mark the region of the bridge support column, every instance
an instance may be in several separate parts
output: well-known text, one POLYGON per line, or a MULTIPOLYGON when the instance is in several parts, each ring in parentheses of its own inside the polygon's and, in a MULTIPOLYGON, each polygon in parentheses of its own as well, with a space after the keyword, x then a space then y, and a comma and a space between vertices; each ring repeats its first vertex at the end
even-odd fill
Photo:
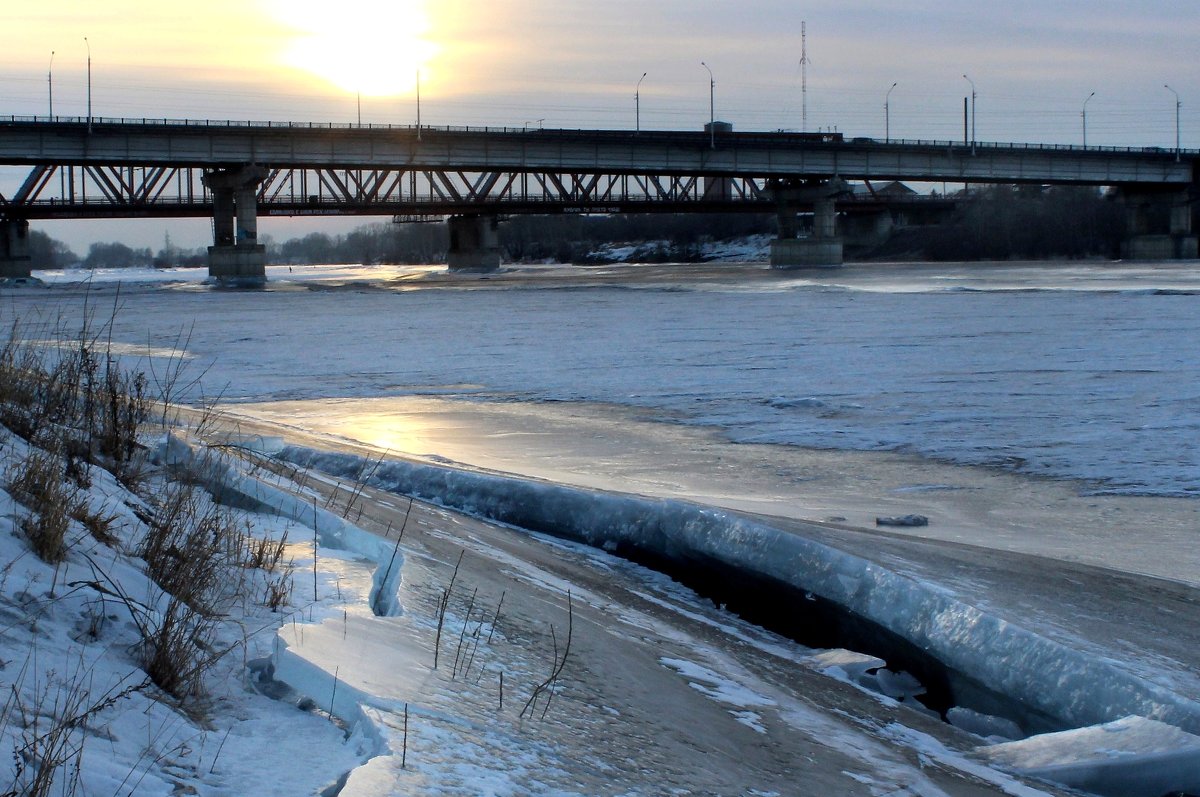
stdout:
POLYGON ((1187 193, 1139 193, 1128 191, 1124 194, 1127 224, 1126 239, 1123 249, 1123 256, 1129 259, 1142 260, 1183 260, 1200 258, 1200 246, 1192 225, 1193 210, 1187 193))
POLYGON ((267 173, 264 168, 252 165, 212 171, 203 176, 205 185, 212 192, 214 207, 214 245, 209 247, 209 277, 219 284, 241 287, 254 287, 265 283, 266 248, 257 242, 257 190, 267 173))
POLYGON ((29 248, 29 221, 22 219, 0 220, 0 279, 31 278, 31 258, 29 248))
POLYGON ((500 265, 500 252, 498 236, 498 221, 495 216, 473 215, 450 216, 448 220, 449 234, 449 246, 447 254, 447 263, 450 271, 465 271, 488 272, 497 270, 500 265))
POLYGON ((813 183, 797 186, 776 186, 774 192, 778 206, 779 238, 770 244, 770 263, 772 268, 784 269, 814 267, 835 267, 843 264, 843 242, 837 233, 835 197, 845 189, 840 179, 825 182, 813 183), (813 225, 811 233, 806 237, 798 237, 798 225, 796 221, 796 207, 802 204, 811 204, 813 211, 813 225))

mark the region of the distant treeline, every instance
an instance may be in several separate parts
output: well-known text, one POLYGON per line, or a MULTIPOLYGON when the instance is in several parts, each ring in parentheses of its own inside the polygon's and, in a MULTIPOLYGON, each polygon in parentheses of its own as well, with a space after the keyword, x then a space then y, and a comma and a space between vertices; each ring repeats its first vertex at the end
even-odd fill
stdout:
MULTIPOLYGON (((993 186, 972 191, 963 196, 952 216, 941 224, 897 230, 887 242, 866 251, 849 251, 850 256, 871 259, 955 260, 1117 257, 1124 232, 1123 206, 1094 188, 993 186)), ((589 215, 515 216, 499 226, 500 243, 508 261, 589 262, 604 245, 655 243, 648 258, 679 263, 702 259, 701 243, 776 232, 774 214, 735 214, 589 215)), ((342 236, 317 232, 278 243, 264 236, 269 262, 279 264, 410 264, 443 262, 448 245, 447 226, 441 223, 371 223, 342 236)), ((79 264, 86 268, 204 266, 207 262, 206 248, 187 250, 172 246, 168 239, 157 253, 148 248, 134 249, 120 243, 94 243, 83 258, 44 233, 32 231, 31 252, 35 268, 61 268, 79 264)))
POLYGON ((1120 201, 1090 187, 994 186, 971 191, 947 222, 899 232, 871 255, 880 258, 906 253, 917 259, 937 261, 1118 257, 1125 230, 1124 206, 1120 201))

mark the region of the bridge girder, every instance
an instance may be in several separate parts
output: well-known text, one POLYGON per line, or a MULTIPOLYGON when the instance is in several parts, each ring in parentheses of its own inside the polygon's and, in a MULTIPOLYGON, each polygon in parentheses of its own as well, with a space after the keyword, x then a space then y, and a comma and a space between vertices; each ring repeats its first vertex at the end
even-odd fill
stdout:
MULTIPOLYGON (((559 214, 563 212, 773 212, 774 181, 747 175, 718 179, 720 191, 714 191, 713 182, 694 175, 566 172, 470 172, 460 169, 415 169, 267 168, 258 187, 259 216, 376 215, 440 216, 469 212, 500 214, 559 214)), ((0 197, 0 215, 19 218, 87 218, 212 216, 215 200, 204 176, 213 170, 196 167, 128 166, 34 166, 11 198, 0 197)), ((868 198, 845 198, 842 210, 866 209, 886 203, 868 198)), ((923 206, 954 204, 948 200, 916 196, 906 202, 923 206)))
MULTIPOLYGON (((443 215, 460 212, 528 213, 603 212, 771 211, 774 192, 770 179, 750 177, 720 178, 723 191, 718 195, 696 175, 620 173, 480 171, 417 169, 323 169, 268 168, 258 190, 258 212, 262 215, 443 215)), ((69 165, 39 165, 32 168, 12 198, 0 198, 0 213, 25 219, 210 216, 213 210, 213 195, 204 178, 214 170, 195 167, 69 165)))

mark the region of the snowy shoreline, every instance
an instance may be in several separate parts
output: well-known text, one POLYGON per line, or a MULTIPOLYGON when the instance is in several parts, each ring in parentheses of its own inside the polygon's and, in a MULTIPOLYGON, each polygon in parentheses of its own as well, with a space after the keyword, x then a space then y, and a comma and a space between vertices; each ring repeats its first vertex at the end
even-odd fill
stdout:
MULTIPOLYGON (((889 631, 918 650, 926 651, 963 680, 948 685, 950 701, 976 698, 997 707, 997 698, 1015 701, 1003 710, 1028 712, 1005 717, 1032 733, 1111 722, 1132 714, 1163 720, 1200 735, 1200 705, 961 603, 933 585, 901 577, 867 561, 812 541, 700 506, 603 494, 514 478, 466 472, 438 466, 388 461, 371 462, 360 457, 285 447, 277 457, 305 468, 316 468, 338 478, 351 479, 371 466, 370 484, 491 520, 576 541, 632 558, 656 561, 689 587, 701 583, 702 560, 717 564, 728 587, 714 598, 743 605, 749 595, 730 586, 742 580, 749 592, 775 582, 792 588, 790 611, 803 611, 805 594, 833 603, 847 614, 840 622, 857 617, 889 631), (984 688, 984 695, 972 696, 966 681, 984 688)), ((876 630, 834 642, 834 648, 866 642, 876 630)), ((865 649, 884 658, 903 661, 900 650, 865 649)))

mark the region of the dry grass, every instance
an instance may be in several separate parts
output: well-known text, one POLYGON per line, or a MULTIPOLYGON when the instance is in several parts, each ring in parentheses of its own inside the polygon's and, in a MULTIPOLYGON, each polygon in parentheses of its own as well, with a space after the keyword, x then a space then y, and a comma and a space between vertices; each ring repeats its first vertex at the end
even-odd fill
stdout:
POLYGON ((111 353, 111 346, 100 344, 86 324, 76 335, 67 333, 61 321, 55 326, 28 329, 15 320, 0 350, 0 423, 35 446, 60 451, 70 461, 79 460, 106 467, 123 481, 137 476, 140 447, 137 435, 150 410, 145 373, 125 371, 111 353), (49 345, 32 342, 38 339, 52 341, 49 345))
POLYGON ((69 486, 65 478, 63 459, 61 455, 38 449, 31 449, 30 453, 10 470, 7 476, 7 491, 28 509, 28 514, 21 519, 20 526, 35 554, 44 561, 53 564, 61 563, 67 554, 66 539, 72 512, 80 503, 76 489, 69 486))
POLYGON ((205 695, 204 675, 220 658, 213 653, 216 619, 197 612, 180 599, 172 597, 165 612, 155 618, 143 629, 141 649, 141 664, 153 683, 170 695, 182 701, 199 698, 205 695))
MULTIPOLYGON (((288 540, 256 538, 232 510, 221 506, 186 477, 164 484, 154 475, 155 494, 148 496, 151 475, 146 468, 139 436, 152 406, 146 375, 123 370, 109 347, 86 327, 76 335, 64 335, 64 326, 31 330, 14 321, 0 347, 0 424, 28 444, 3 474, 5 488, 22 507, 19 525, 33 553, 49 564, 87 560, 95 580, 69 582, 72 589, 94 589, 102 601, 116 599, 127 609, 140 637, 134 652, 146 675, 137 690, 152 684, 187 710, 202 703, 208 672, 237 645, 217 646, 219 624, 232 601, 259 598, 270 611, 280 611, 292 598, 292 571, 283 558, 288 540), (135 551, 146 561, 146 573, 165 593, 146 601, 135 599, 103 571, 82 545, 72 552, 76 539, 92 538, 109 546, 119 542, 113 527, 120 516, 91 508, 82 491, 90 488, 98 467, 106 470, 149 504, 145 535, 135 551)), ((0 797, 73 793, 78 789, 84 720, 124 695, 108 695, 90 706, 80 679, 59 693, 25 701, 36 705, 22 705, 15 687, 0 711, 0 724, 15 716, 31 724, 20 748, 12 750, 17 778, 9 788, 0 783, 0 797)), ((182 356, 156 381, 165 401, 180 379, 182 356)))

